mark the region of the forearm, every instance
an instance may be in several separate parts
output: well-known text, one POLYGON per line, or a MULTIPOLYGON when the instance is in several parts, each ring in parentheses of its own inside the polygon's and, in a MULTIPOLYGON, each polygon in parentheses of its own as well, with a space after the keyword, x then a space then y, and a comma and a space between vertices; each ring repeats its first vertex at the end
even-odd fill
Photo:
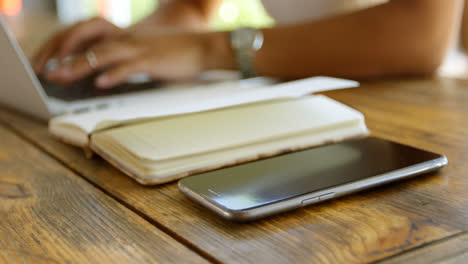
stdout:
POLYGON ((160 1, 160 5, 154 13, 132 27, 131 30, 149 31, 153 31, 157 28, 162 29, 177 29, 195 31, 202 31, 207 29, 211 19, 222 0, 193 0, 189 1, 185 0, 169 0, 167 1, 160 1))
MULTIPOLYGON (((291 78, 295 78, 316 75, 328 75, 355 78, 365 78, 384 75, 419 74, 431 72, 435 70, 443 58, 456 25, 459 4, 459 0, 393 0, 387 4, 322 21, 300 25, 282 26, 264 30, 264 45, 257 53, 255 63, 256 70, 258 74, 291 78)), ((227 67, 232 67, 232 62, 225 59, 227 67)))

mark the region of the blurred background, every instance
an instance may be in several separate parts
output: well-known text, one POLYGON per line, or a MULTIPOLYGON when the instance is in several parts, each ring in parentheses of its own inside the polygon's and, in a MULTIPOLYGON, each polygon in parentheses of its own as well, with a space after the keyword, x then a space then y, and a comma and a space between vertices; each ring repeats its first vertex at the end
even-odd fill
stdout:
MULTIPOLYGON (((100 16, 105 18, 122 27, 126 27, 138 21, 153 12, 158 6, 158 0, 0 0, 0 11, 4 16, 26 55, 32 57, 38 47, 54 33, 62 27, 96 16, 100 16)), ((272 25, 273 21, 264 10, 260 0, 226 0, 221 6, 214 19, 211 26, 215 30, 228 30, 242 25, 260 27, 272 25)))
MULTIPOLYGON (((69 24, 98 15, 104 17, 118 25, 124 27, 133 23, 153 12, 158 7, 158 0, 0 0, 0 12, 11 17, 16 17, 28 13, 46 12, 56 14, 61 22, 65 24, 69 24)), ((274 22, 265 12, 259 0, 227 0, 222 5, 215 20, 212 25, 214 29, 227 29, 241 25, 264 26, 272 24, 274 22)))
MULTIPOLYGON (((12 30, 20 43, 25 53, 30 57, 41 43, 61 27, 98 15, 107 19, 122 27, 128 26, 138 21, 154 11, 158 6, 158 0, 0 0, 0 13, 4 14, 12 30)), ((225 0, 218 12, 211 26, 215 30, 226 30, 241 26, 250 26, 261 27, 274 25, 274 21, 264 10, 260 0, 225 0)), ((444 76, 468 78, 468 58, 461 48, 460 42, 468 43, 468 8, 465 9, 460 41, 455 41, 454 46, 449 53, 445 62, 440 69, 440 74, 444 76)))

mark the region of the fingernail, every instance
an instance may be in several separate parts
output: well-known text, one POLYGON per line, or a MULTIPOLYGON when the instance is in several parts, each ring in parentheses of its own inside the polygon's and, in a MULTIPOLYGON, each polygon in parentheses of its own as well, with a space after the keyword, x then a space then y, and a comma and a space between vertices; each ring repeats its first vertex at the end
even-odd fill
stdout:
POLYGON ((106 75, 101 75, 101 76, 97 78, 96 82, 96 86, 98 86, 100 88, 107 88, 110 83, 110 80, 108 76, 106 75))
POLYGON ((73 62, 74 57, 72 56, 68 56, 61 59, 61 64, 71 64, 71 62, 73 62))

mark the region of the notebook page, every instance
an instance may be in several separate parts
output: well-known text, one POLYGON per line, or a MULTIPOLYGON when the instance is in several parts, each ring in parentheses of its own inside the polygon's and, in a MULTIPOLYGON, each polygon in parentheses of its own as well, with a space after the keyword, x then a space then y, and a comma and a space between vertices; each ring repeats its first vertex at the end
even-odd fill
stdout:
POLYGON ((278 137, 315 129, 322 129, 327 126, 335 126, 340 123, 345 123, 363 119, 362 114, 350 108, 324 96, 311 96, 303 98, 285 101, 280 101, 268 104, 258 104, 237 108, 223 109, 218 111, 208 112, 197 115, 181 116, 113 129, 96 134, 92 138, 109 137, 136 156, 142 159, 153 160, 162 160, 197 154, 245 144, 263 141, 278 137))
POLYGON ((116 108, 112 108, 74 115, 68 115, 55 118, 51 120, 50 126, 56 126, 62 124, 71 124, 79 128, 84 132, 88 134, 96 130, 100 130, 131 122, 137 122, 154 118, 198 112, 245 104, 282 98, 297 97, 316 92, 328 90, 355 87, 359 85, 357 82, 347 80, 325 77, 313 77, 306 79, 274 85, 264 86, 258 87, 237 85, 233 82, 222 84, 211 85, 194 89, 188 88, 182 91, 162 93, 138 104, 134 104, 116 108))

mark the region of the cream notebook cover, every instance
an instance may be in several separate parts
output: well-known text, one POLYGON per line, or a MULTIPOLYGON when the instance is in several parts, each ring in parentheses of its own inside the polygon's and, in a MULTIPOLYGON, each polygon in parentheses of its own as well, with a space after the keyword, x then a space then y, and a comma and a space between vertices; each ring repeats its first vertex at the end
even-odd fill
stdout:
POLYGON ((90 146, 92 150, 142 184, 160 184, 194 174, 276 155, 288 152, 362 136, 368 133, 362 114, 353 109, 324 96, 318 95, 304 96, 315 91, 319 91, 356 86, 355 82, 323 77, 319 77, 253 89, 240 93, 236 91, 230 96, 210 98, 202 102, 192 101, 177 104, 164 102, 153 106, 141 105, 134 108, 120 109, 115 111, 107 110, 97 114, 86 114, 56 118, 49 123, 52 134, 69 142, 75 141, 75 145, 90 146))

